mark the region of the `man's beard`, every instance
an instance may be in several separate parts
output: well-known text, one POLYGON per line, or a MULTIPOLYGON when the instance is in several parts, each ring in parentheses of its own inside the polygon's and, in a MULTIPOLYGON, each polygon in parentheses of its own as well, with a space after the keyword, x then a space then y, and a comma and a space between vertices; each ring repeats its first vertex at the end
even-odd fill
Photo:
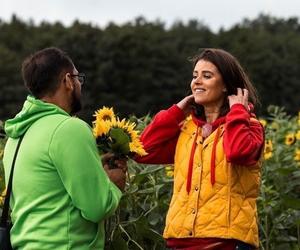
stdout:
POLYGON ((81 100, 79 96, 76 94, 76 90, 74 89, 73 88, 72 97, 71 110, 70 114, 73 115, 81 110, 82 106, 81 100))

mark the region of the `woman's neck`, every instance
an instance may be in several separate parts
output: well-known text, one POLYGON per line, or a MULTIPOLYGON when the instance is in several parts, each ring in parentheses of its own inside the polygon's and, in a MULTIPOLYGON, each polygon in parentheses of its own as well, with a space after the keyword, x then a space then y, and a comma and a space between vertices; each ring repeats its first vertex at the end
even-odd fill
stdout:
POLYGON ((207 124, 208 123, 212 123, 218 118, 220 113, 220 109, 218 108, 205 108, 204 110, 207 124))

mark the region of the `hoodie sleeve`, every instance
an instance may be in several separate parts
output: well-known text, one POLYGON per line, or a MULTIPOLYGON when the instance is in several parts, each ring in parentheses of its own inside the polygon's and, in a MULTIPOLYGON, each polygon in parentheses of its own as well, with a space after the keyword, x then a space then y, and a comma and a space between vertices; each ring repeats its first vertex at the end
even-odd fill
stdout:
POLYGON ((259 121, 251 117, 249 112, 245 108, 242 104, 236 104, 231 107, 231 111, 227 114, 226 119, 224 137, 224 147, 227 161, 231 162, 235 164, 244 165, 252 165, 256 163, 260 157, 262 150, 264 142, 264 130, 259 121))
POLYGON ((49 148, 49 154, 67 191, 71 198, 73 203, 81 212, 82 216, 86 219, 96 223, 111 215, 117 207, 122 194, 120 190, 110 181, 103 168, 97 149, 95 141, 90 128, 86 123, 79 119, 75 118, 70 118, 61 123, 57 128, 53 134, 49 148))
POLYGON ((180 124, 184 118, 184 115, 182 111, 177 105, 173 105, 172 107, 167 110, 163 110, 158 113, 154 118, 152 122, 146 127, 141 136, 141 140, 146 151, 148 155, 141 157, 136 156, 135 160, 140 163, 157 164, 170 164, 174 163, 174 158, 175 150, 178 138, 180 131, 180 124))

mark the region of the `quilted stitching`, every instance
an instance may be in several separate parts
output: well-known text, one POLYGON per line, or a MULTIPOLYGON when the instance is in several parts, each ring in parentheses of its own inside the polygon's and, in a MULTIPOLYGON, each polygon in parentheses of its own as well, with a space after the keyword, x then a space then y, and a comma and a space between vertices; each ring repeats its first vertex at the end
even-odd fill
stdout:
POLYGON ((175 157, 175 169, 174 192, 166 220, 166 227, 164 233, 164 238, 209 237, 233 238, 241 240, 253 245, 258 246, 258 235, 256 205, 256 198, 258 194, 260 177, 260 162, 255 166, 248 167, 236 165, 232 165, 225 160, 223 149, 223 137, 221 136, 217 144, 216 159, 216 183, 212 186, 210 180, 210 163, 212 147, 215 133, 211 134, 203 143, 201 136, 197 142, 197 147, 194 161, 191 193, 187 195, 186 188, 187 172, 189 157, 196 130, 196 125, 190 120, 183 125, 181 134, 178 140, 175 157))

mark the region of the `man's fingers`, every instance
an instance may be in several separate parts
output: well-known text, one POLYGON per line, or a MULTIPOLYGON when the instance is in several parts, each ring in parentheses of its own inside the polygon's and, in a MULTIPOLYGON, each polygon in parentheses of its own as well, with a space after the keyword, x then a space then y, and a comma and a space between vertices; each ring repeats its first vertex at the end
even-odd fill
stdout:
POLYGON ((109 167, 108 164, 104 164, 103 167, 106 172, 109 171, 109 167))
POLYGON ((123 172, 126 172, 128 168, 127 165, 126 160, 116 160, 115 162, 118 168, 121 169, 122 169, 123 172))
POLYGON ((101 158, 102 162, 108 162, 113 156, 113 154, 111 153, 106 153, 102 155, 101 154, 101 158))

